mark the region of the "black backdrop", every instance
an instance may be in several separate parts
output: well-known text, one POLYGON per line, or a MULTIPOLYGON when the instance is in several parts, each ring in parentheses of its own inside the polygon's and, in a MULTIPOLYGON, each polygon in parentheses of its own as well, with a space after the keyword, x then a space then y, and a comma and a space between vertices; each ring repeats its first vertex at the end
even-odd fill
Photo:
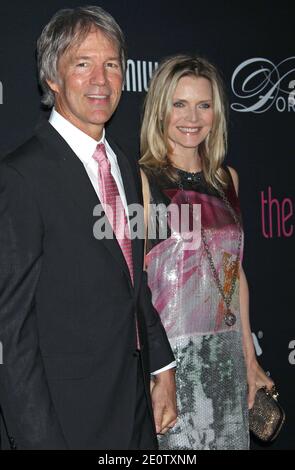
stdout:
MULTIPOLYGON (((295 1, 272 1, 242 2, 215 0, 208 2, 189 0, 183 2, 171 0, 101 0, 98 4, 113 14, 126 34, 129 53, 129 76, 119 108, 110 125, 111 133, 131 157, 138 158, 138 131, 146 78, 163 57, 179 52, 195 52, 210 59, 222 70, 228 93, 230 107, 230 147, 227 161, 240 173, 240 194, 243 211, 246 236, 244 264, 251 290, 251 320, 257 353, 264 368, 269 371, 279 387, 281 402, 286 410, 287 419, 285 427, 276 442, 269 447, 264 447, 252 442, 253 449, 295 449, 295 379, 294 242, 294 172, 295 168, 294 119, 295 62, 294 33, 295 1)), ((41 29, 56 10, 65 7, 72 7, 92 2, 51 0, 46 3, 35 0, 11 1, 1 3, 0 19, 0 154, 3 155, 23 142, 32 132, 37 121, 47 115, 41 109, 35 66, 35 43, 41 29)))

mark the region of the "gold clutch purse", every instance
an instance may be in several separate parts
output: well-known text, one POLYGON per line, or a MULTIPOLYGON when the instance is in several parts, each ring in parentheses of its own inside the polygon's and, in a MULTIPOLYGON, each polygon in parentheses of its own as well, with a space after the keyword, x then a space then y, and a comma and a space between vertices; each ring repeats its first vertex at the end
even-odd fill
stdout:
POLYGON ((277 437, 285 421, 285 413, 277 400, 278 394, 274 386, 270 391, 265 388, 259 389, 256 393, 254 405, 249 411, 249 423, 250 431, 259 439, 265 442, 271 442, 277 437))

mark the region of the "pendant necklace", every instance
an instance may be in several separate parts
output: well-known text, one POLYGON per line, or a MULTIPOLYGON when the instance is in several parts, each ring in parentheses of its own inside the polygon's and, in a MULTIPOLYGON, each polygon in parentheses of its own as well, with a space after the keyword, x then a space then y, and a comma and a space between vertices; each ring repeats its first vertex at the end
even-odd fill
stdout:
MULTIPOLYGON (((219 292, 223 300, 226 307, 226 310, 224 314, 224 321, 227 326, 231 327, 235 324, 237 319, 236 314, 231 311, 230 306, 234 292, 236 283, 238 277, 240 261, 240 252, 242 240, 242 230, 240 221, 236 213, 230 203, 224 192, 223 188, 219 185, 218 191, 221 197, 232 216, 238 228, 239 232, 238 245, 237 250, 237 254, 236 259, 234 263, 234 271, 231 282, 231 286, 228 294, 226 295, 223 288, 216 268, 214 264, 213 257, 210 251, 204 228, 201 225, 201 236, 206 254, 209 262, 213 277, 219 292)), ((179 180, 178 185, 179 189, 184 193, 187 204, 188 202, 190 209, 192 205, 187 196, 183 187, 183 184, 179 180)), ((186 172, 182 171, 183 177, 186 172)), ((191 182, 190 177, 188 182, 191 182)), ((179 171, 179 177, 181 174, 179 171)))

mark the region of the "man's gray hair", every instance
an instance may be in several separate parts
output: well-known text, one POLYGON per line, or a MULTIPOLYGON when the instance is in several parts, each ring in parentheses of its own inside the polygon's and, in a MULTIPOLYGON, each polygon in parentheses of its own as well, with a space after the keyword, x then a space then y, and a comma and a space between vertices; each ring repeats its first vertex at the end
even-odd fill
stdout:
POLYGON ((47 80, 58 82, 58 61, 61 56, 67 49, 75 44, 79 45, 86 37, 93 27, 101 30, 118 48, 123 73, 124 75, 126 64, 126 48, 124 35, 121 29, 113 17, 103 9, 97 6, 86 6, 73 9, 63 9, 58 11, 44 28, 37 42, 37 60, 39 76, 39 81, 43 92, 42 103, 48 107, 53 107, 55 98, 54 93, 47 84, 47 80))

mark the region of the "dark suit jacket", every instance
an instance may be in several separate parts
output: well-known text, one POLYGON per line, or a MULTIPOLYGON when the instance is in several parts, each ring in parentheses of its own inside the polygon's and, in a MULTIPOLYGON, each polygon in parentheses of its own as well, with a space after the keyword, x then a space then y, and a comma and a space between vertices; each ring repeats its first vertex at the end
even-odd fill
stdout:
MULTIPOLYGON (((173 355, 158 315, 152 307, 150 292, 143 271, 143 241, 136 238, 132 243, 134 266, 134 288, 131 282, 127 264, 116 240, 97 240, 93 235, 94 218, 93 210, 99 201, 82 163, 50 124, 46 123, 39 128, 31 139, 2 162, 0 168, 0 338, 3 345, 4 364, 0 366, 0 402, 11 444, 21 449, 127 449, 131 435, 135 410, 136 372, 137 359, 134 354, 136 347, 135 315, 138 319, 143 366, 145 373, 146 392, 149 398, 149 374, 173 361, 173 355)), ((117 155, 128 204, 141 202, 141 187, 138 171, 115 145, 111 143, 117 155)), ((8 446, 5 429, 2 425, 3 448, 8 446)))

